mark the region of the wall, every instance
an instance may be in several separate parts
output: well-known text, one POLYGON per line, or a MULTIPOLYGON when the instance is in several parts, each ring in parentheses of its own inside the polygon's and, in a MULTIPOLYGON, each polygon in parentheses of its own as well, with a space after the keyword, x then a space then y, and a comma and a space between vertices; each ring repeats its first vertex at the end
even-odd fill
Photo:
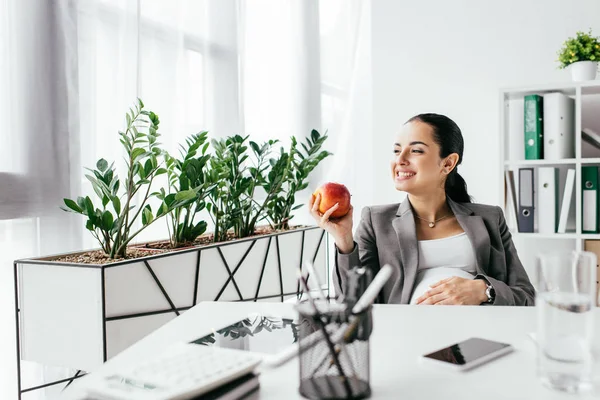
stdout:
POLYGON ((557 69, 556 54, 563 41, 578 30, 586 31, 591 27, 596 35, 600 34, 600 2, 596 0, 504 1, 485 1, 467 0, 457 1, 427 0, 416 2, 389 0, 374 0, 372 5, 373 127, 376 180, 374 196, 377 203, 396 202, 400 197, 393 187, 388 169, 388 162, 391 157, 393 135, 405 120, 417 113, 434 112, 445 114, 455 120, 461 128, 465 139, 464 161, 459 170, 469 184, 469 190, 477 202, 496 204, 500 195, 498 181, 500 160, 497 151, 499 128, 499 89, 504 87, 568 81, 570 77, 568 71, 557 69))

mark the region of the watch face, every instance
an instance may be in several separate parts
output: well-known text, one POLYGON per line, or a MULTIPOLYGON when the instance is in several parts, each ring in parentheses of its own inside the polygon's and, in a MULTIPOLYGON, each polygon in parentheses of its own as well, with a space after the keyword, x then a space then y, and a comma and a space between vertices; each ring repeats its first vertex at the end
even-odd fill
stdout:
POLYGON ((488 298, 488 301, 492 302, 494 294, 494 290, 489 284, 486 289, 486 294, 488 298))

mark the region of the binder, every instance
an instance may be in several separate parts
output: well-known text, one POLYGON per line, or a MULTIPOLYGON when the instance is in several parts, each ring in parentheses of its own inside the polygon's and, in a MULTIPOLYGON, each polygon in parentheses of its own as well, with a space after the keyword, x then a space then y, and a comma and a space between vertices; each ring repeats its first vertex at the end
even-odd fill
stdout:
POLYGON ((575 170, 570 168, 567 172, 566 182, 565 184, 561 206, 560 216, 557 231, 559 233, 566 233, 566 229, 571 206, 572 197, 575 180, 575 170))
POLYGON ((549 160, 571 158, 575 158, 575 100, 561 93, 549 93, 544 95, 543 108, 543 113, 544 117, 543 122, 543 158, 549 160))
POLYGON ((600 149, 600 135, 594 131, 588 128, 584 128, 582 131, 582 139, 594 147, 598 149, 600 149))
POLYGON ((558 222, 558 172, 558 168, 546 167, 538 169, 537 191, 538 201, 538 208, 537 212, 538 220, 538 233, 556 233, 558 222))
POLYGON ((519 232, 534 232, 534 172, 533 168, 521 168, 519 171, 519 207, 518 222, 519 232))
POLYGON ((544 126, 543 121, 543 98, 538 95, 529 95, 524 97, 524 129, 525 151, 525 159, 530 160, 543 159, 543 130, 544 126))
POLYGON ((582 166, 582 233, 598 233, 599 231, 598 209, 599 201, 599 194, 598 190, 599 186, 598 177, 599 179, 598 167, 594 166, 582 166))
POLYGON ((518 230, 518 219, 517 221, 518 210, 514 177, 514 171, 510 170, 505 171, 506 195, 506 203, 507 219, 509 222, 511 228, 518 230))

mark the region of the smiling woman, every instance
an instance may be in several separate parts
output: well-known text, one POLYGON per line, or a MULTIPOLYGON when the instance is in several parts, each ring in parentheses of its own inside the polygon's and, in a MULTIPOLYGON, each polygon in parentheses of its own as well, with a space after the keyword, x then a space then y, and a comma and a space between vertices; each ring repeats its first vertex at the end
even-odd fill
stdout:
POLYGON ((472 203, 464 179, 457 173, 457 166, 462 162, 464 145, 461 131, 454 121, 443 115, 429 113, 417 115, 406 122, 395 138, 390 169, 395 188, 408 194, 407 198, 400 204, 365 207, 355 234, 352 234, 352 212, 340 219, 330 218, 332 208, 322 215, 318 213, 320 197, 309 203, 311 213, 319 225, 330 233, 336 243, 336 292, 344 292, 347 271, 353 266, 365 266, 375 273, 386 263, 394 267, 394 273, 380 294, 379 302, 446 305, 451 304, 477 305, 482 304, 507 305, 534 305, 534 290, 517 254, 500 207, 472 203))

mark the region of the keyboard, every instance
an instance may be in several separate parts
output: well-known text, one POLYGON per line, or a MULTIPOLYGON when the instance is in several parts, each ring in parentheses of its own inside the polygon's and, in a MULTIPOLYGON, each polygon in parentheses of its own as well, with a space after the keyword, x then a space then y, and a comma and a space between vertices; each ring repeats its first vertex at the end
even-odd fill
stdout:
POLYGON ((170 347, 165 351, 138 364, 117 370, 90 381, 86 388, 89 399, 106 400, 146 400, 189 399, 199 396, 212 390, 252 371, 262 362, 263 355, 245 351, 186 343, 182 343, 170 347))

